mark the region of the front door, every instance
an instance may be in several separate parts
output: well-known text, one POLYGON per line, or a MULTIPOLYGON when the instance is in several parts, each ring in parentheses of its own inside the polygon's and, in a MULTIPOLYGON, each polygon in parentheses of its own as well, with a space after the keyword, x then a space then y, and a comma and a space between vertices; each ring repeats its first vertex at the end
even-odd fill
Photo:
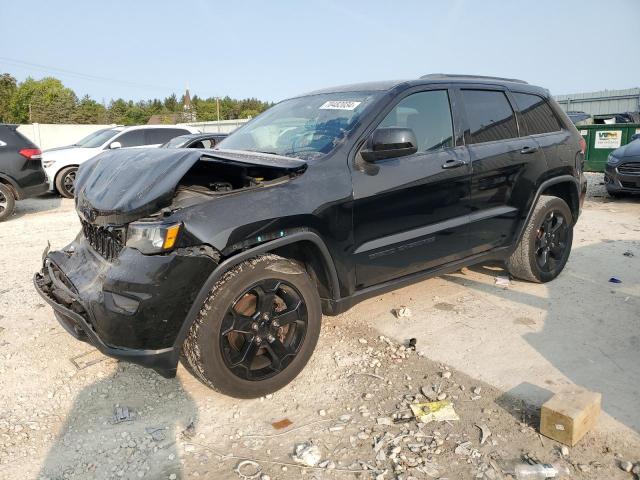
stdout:
POLYGON ((470 193, 470 167, 465 147, 456 144, 448 90, 444 89, 415 92, 403 97, 389 112, 377 127, 410 127, 415 133, 418 143, 418 152, 412 155, 366 163, 358 157, 352 173, 354 202, 354 261, 356 269, 357 288, 363 288, 446 263, 464 257, 468 248, 466 234, 470 193))

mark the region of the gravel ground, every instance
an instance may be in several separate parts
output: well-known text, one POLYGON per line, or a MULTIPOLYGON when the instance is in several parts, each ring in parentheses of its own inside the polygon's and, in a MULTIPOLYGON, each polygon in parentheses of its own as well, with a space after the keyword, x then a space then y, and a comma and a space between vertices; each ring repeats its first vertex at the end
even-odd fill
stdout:
MULTIPOLYGON (((223 479, 243 478, 234 470, 246 458, 256 462, 263 473, 252 478, 292 479, 309 478, 349 479, 434 478, 508 478, 514 463, 527 459, 559 463, 569 468, 573 479, 633 478, 619 467, 621 461, 640 462, 639 438, 593 430, 574 448, 566 449, 537 433, 538 410, 477 380, 384 337, 368 323, 361 305, 338 317, 325 317, 320 342, 308 366, 292 384, 266 398, 240 401, 212 392, 180 368, 176 379, 167 380, 143 368, 109 359, 65 333, 32 288, 31 277, 40 265, 41 253, 49 240, 53 249, 67 244, 80 228, 71 201, 47 197, 20 202, 15 218, 0 225, 0 239, 5 246, 0 271, 0 404, 0 478, 15 479, 200 478, 223 479), (460 421, 419 424, 410 416, 409 403, 439 397, 452 401, 460 421), (321 461, 313 468, 295 462, 292 458, 296 445, 307 441, 316 446, 321 461), (292 424, 278 430, 272 423, 287 419, 292 424), (115 422, 114 411, 127 418, 126 422, 115 422), (492 434, 481 444, 481 431, 492 434)), ((603 202, 598 176, 590 174, 590 202, 603 202)), ((249 475, 253 464, 243 466, 242 474, 249 475)), ((399 321, 389 311, 389 322, 399 321)))

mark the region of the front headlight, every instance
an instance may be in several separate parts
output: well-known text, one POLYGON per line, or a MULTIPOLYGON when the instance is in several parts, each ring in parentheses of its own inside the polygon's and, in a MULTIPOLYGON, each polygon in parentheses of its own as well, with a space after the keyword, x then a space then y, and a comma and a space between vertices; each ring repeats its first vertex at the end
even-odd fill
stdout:
POLYGON ((619 163, 620 161, 620 159, 614 156, 610 153, 607 158, 607 163, 610 165, 615 165, 619 163))
POLYGON ((126 245, 139 251, 144 254, 162 253, 170 250, 176 245, 181 226, 181 224, 167 224, 151 222, 134 222, 128 225, 126 245))

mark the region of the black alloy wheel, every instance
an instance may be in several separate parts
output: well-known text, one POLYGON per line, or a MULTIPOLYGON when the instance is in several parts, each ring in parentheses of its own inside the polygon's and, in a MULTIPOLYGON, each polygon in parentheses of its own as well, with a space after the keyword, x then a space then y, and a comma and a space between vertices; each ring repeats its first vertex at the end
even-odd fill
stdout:
POLYGON ((227 271, 214 285, 192 325, 182 347, 182 360, 187 369, 205 384, 216 391, 239 398, 256 398, 279 390, 295 379, 310 359, 320 334, 322 315, 321 301, 316 284, 302 263, 270 253, 245 260, 227 271))
POLYGON ((296 356, 304 340, 307 329, 307 310, 301 295, 294 286, 282 280, 274 279, 265 279, 240 294, 228 310, 223 320, 220 338, 220 346, 225 364, 238 377, 245 380, 258 381, 267 379, 283 371, 296 356))
POLYGON ((552 209, 546 216, 538 230, 535 248, 536 261, 540 269, 545 272, 554 272, 564 257, 568 244, 567 240, 569 231, 568 223, 561 212, 552 209))

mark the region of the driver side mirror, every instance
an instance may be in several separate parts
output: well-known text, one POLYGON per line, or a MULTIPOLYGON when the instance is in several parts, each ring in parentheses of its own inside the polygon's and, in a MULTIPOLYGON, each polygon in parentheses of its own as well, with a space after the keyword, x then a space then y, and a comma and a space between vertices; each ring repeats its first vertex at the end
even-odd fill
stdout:
POLYGON ((634 141, 640 139, 640 133, 635 133, 635 134, 631 136, 630 141, 634 141))
POLYGON ((367 141, 364 148, 360 152, 363 159, 368 162, 373 162, 384 159, 401 157, 413 154, 417 152, 417 140, 415 134, 412 129, 396 127, 377 128, 371 135, 367 141))
POLYGON ((122 147, 121 143, 117 141, 113 141, 109 146, 110 149, 118 149, 122 147))

